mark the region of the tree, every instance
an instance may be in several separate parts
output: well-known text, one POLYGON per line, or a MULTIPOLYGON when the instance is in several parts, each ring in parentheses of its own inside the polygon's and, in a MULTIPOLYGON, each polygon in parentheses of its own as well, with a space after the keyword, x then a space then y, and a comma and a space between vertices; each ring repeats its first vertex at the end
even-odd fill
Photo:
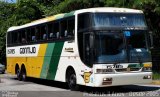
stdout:
POLYGON ((1 2, 0 0, 0 57, 1 55, 0 59, 0 63, 6 63, 4 62, 6 54, 4 53, 6 53, 5 49, 6 45, 4 44, 6 44, 5 39, 6 41, 6 33, 8 28, 12 26, 16 26, 24 24, 34 20, 39 19, 43 17, 43 12, 39 9, 38 5, 39 6, 36 0, 19 0, 16 4, 14 3, 1 2))
POLYGON ((0 63, 6 64, 5 63, 6 57, 5 59, 6 53, 5 55, 6 51, 5 49, 6 45, 4 44, 6 44, 5 39, 6 41, 6 33, 7 29, 10 25, 10 21, 11 22, 9 18, 13 16, 12 15, 14 10, 14 4, 7 3, 5 2, 1 2, 0 0, 0 57, 1 55, 0 59, 0 63))

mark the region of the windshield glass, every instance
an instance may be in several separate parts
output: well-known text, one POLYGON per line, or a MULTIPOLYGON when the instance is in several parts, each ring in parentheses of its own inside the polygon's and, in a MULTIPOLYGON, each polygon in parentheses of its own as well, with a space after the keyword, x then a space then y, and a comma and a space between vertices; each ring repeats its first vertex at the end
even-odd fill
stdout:
POLYGON ((145 36, 146 38, 146 33, 143 31, 129 31, 127 32, 131 35, 130 36, 126 36, 127 41, 127 45, 131 46, 131 48, 146 48, 146 40, 145 36))
POLYGON ((126 46, 127 44, 127 49, 129 57, 129 61, 132 62, 144 62, 151 61, 151 57, 149 51, 148 53, 147 37, 147 33, 144 31, 126 31, 131 35, 127 36, 125 34, 126 38, 126 42, 127 40, 126 46))
POLYGON ((124 27, 122 26, 133 27, 146 27, 146 25, 143 14, 131 14, 127 13, 129 14, 111 13, 94 13, 93 17, 94 25, 94 26, 99 27, 115 27, 119 26, 122 27, 120 26, 124 27))
POLYGON ((121 33, 116 32, 118 31, 109 31, 111 32, 107 31, 109 32, 96 32, 95 39, 96 55, 96 62, 101 63, 105 63, 120 62, 125 62, 126 60, 126 54, 124 49, 125 47, 123 39, 124 39, 123 36, 123 34, 121 33))
POLYGON ((149 51, 148 53, 147 41, 146 37, 147 33, 144 31, 97 31, 95 34, 95 52, 96 50, 95 58, 95 62, 98 63, 120 63, 133 62, 139 62, 139 63, 143 62, 147 62, 151 61, 151 57, 149 51))

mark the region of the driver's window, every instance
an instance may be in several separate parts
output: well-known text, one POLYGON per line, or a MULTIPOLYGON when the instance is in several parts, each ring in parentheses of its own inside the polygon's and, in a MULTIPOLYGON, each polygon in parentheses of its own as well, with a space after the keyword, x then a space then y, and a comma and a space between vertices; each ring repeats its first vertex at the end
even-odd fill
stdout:
POLYGON ((96 41, 97 53, 99 55, 115 55, 121 53, 121 52, 124 48, 123 36, 120 34, 112 34, 100 32, 101 33, 97 33, 96 37, 96 41))
POLYGON ((83 34, 84 39, 83 42, 83 46, 84 44, 83 49, 84 53, 83 51, 84 55, 83 53, 83 57, 85 61, 85 62, 89 63, 90 57, 90 44, 89 40, 90 34, 89 33, 84 33, 86 34, 83 34))

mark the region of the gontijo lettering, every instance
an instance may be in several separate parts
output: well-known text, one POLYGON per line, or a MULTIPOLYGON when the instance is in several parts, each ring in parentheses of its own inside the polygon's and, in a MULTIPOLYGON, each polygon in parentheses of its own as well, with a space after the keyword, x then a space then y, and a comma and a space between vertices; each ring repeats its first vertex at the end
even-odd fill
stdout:
POLYGON ((24 48, 20 48, 20 54, 32 54, 36 53, 36 47, 22 47, 24 48))

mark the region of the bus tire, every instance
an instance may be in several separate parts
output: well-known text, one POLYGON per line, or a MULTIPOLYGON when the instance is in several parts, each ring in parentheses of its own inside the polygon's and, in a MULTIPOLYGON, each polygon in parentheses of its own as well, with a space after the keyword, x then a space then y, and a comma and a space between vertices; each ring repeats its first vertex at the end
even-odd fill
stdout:
POLYGON ((20 82, 21 80, 21 75, 19 67, 16 71, 17 78, 20 82))
POLYGON ((22 81, 26 81, 27 78, 26 73, 27 72, 22 72, 22 76, 21 74, 22 78, 22 81))
POLYGON ((17 77, 17 78, 20 82, 21 78, 20 73, 20 69, 18 64, 16 64, 15 69, 15 73, 17 77))
POLYGON ((26 81, 27 79, 26 70, 24 66, 21 68, 21 75, 20 73, 21 79, 22 81, 26 81))
POLYGON ((69 70, 67 73, 67 83, 69 87, 72 91, 76 91, 80 88, 79 87, 77 84, 76 74, 75 74, 74 70, 69 70))

